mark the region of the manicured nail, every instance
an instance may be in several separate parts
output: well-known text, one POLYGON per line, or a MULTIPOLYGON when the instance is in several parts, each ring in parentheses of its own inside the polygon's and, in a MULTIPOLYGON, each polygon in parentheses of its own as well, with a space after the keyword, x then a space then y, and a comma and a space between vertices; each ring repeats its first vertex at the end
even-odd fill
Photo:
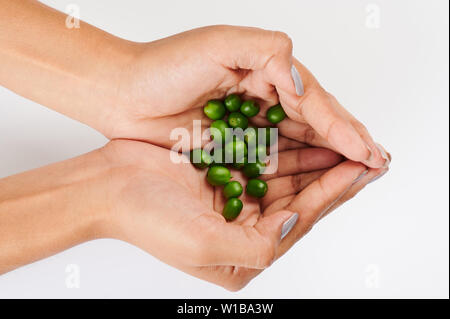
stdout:
POLYGON ((296 213, 294 213, 288 220, 283 223, 281 235, 281 240, 292 230, 298 219, 298 214, 296 213))
POLYGON ((293 79, 295 86, 296 92, 298 96, 302 96, 304 93, 304 89, 302 81, 300 75, 298 71, 295 67, 296 66, 292 65, 291 70, 291 75, 293 79))
POLYGON ((382 157, 385 161, 384 165, 381 167, 385 168, 389 167, 390 161, 388 156, 386 152, 383 147, 379 144, 377 143, 376 145, 380 152, 382 156, 382 157))
POLYGON ((360 174, 353 182, 352 185, 356 183, 362 179, 366 174, 367 176, 368 170, 366 170, 360 174))
POLYGON ((374 182, 383 176, 388 172, 388 169, 386 170, 382 173, 375 177, 371 180, 367 183, 369 184, 374 182))

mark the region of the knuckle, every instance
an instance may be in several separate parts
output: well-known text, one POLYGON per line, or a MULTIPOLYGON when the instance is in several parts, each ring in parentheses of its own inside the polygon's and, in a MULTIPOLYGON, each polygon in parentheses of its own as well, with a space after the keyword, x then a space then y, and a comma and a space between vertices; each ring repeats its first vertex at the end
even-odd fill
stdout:
POLYGON ((291 38, 285 32, 279 31, 273 31, 272 35, 275 40, 279 46, 279 47, 283 49, 283 50, 292 51, 293 47, 293 42, 291 38))

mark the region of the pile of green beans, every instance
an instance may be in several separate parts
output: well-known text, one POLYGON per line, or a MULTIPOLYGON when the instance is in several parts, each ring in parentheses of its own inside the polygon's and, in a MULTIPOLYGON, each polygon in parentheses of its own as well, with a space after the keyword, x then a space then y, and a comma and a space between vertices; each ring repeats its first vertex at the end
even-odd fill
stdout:
MULTIPOLYGON (((264 171, 266 165, 264 161, 268 147, 276 140, 271 134, 270 126, 263 129, 265 133, 263 138, 258 138, 258 130, 254 127, 249 127, 249 118, 259 115, 260 109, 258 103, 252 100, 243 101, 239 95, 231 94, 223 100, 210 100, 203 109, 206 116, 212 120, 210 128, 211 139, 217 144, 222 146, 213 149, 213 155, 202 148, 191 150, 191 162, 199 169, 208 169, 206 180, 213 186, 223 186, 223 194, 226 200, 222 213, 226 220, 231 221, 238 217, 243 207, 243 203, 238 197, 242 195, 243 188, 240 182, 232 180, 231 172, 228 167, 240 170, 249 179, 245 188, 246 194, 253 197, 262 198, 267 193, 268 187, 266 182, 258 178, 264 171), (227 136, 230 129, 240 129, 244 131, 242 138, 235 135, 227 136), (224 158, 232 159, 227 168, 224 158), (249 158, 256 159, 250 163, 249 158)), ((269 108, 266 113, 267 120, 275 125, 285 119, 286 115, 281 105, 278 104, 269 108)))

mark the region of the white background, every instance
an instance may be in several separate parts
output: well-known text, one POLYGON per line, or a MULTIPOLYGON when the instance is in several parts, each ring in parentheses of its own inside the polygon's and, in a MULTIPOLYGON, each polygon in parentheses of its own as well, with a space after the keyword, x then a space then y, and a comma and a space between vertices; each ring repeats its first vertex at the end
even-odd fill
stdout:
MULTIPOLYGON (((150 41, 199 26, 214 24, 246 25, 286 31, 294 41, 295 54, 345 106, 367 125, 374 137, 392 153, 393 159, 390 172, 376 183, 370 185, 354 199, 318 225, 287 254, 240 292, 233 293, 191 277, 162 263, 138 249, 120 241, 102 240, 86 243, 52 257, 18 269, 0 277, 0 297, 71 297, 196 298, 233 297, 256 298, 367 297, 449 297, 449 219, 448 170, 449 166, 448 137, 449 122, 448 1, 366 1, 360 0, 330 1, 281 1, 265 0, 189 1, 49 0, 44 2, 63 11, 70 2, 80 6, 82 19, 114 34, 134 41, 150 41), (80 268, 80 288, 66 288, 66 266, 74 263, 80 268), (379 10, 379 25, 372 19, 379 10)), ((72 157, 102 146, 107 140, 92 129, 0 88, 0 177, 6 176, 72 157)))

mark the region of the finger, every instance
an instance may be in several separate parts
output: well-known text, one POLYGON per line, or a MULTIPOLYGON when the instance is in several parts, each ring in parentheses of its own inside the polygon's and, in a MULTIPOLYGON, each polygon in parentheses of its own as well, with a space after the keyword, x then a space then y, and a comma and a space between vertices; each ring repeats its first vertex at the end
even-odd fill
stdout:
POLYGON ((264 209, 263 214, 264 216, 268 216, 278 211, 283 209, 289 205, 295 197, 296 196, 294 193, 293 195, 289 195, 278 199, 273 202, 264 209))
POLYGON ((327 170, 324 169, 306 173, 291 175, 272 179, 267 182, 268 190, 265 196, 261 200, 261 205, 263 209, 279 199, 287 196, 296 194, 305 188, 315 180, 325 173, 327 170))
POLYGON ((303 143, 297 141, 283 136, 279 136, 278 139, 278 152, 282 152, 284 151, 297 149, 302 148, 307 148, 309 147, 307 144, 303 143))
MULTIPOLYGON (((295 121, 289 118, 286 118, 275 126, 279 129, 280 135, 305 144, 332 149, 334 148, 321 136, 308 124, 295 121)), ((266 127, 274 125, 268 121, 268 120, 261 116, 257 116, 251 120, 253 124, 259 127, 266 127)))
MULTIPOLYGON (((276 125, 281 135, 294 140, 314 146, 317 146, 332 149, 334 148, 321 136, 312 128, 309 124, 293 120, 287 117, 282 121, 276 125)), ((251 123, 259 127, 268 127, 274 125, 265 118, 265 113, 269 107, 265 108, 261 107, 260 114, 251 119, 251 123)))
POLYGON ((374 141, 364 124, 363 124, 358 120, 338 102, 336 98, 332 95, 328 93, 329 96, 332 101, 334 106, 342 116, 348 120, 368 146, 372 154, 368 160, 362 162, 367 166, 375 168, 379 168, 383 167, 385 168, 389 166, 390 160, 386 156, 387 153, 384 148, 380 145, 374 142, 374 141))
MULTIPOLYGON (((211 33, 211 41, 210 50, 215 50, 212 56, 218 64, 232 70, 251 70, 259 72, 253 72, 244 78, 244 82, 252 82, 252 86, 255 87, 256 95, 266 100, 266 93, 270 91, 275 92, 273 86, 289 92, 295 92, 294 83, 290 74, 292 63, 292 41, 287 35, 281 32, 264 30, 256 28, 247 27, 215 26, 216 33, 211 33), (223 49, 223 43, 226 43, 227 49, 223 49)), ((245 83, 239 84, 245 87, 245 83)))
MULTIPOLYGON (((363 188, 376 179, 384 175, 389 169, 369 169, 368 173, 351 186, 351 187, 338 197, 339 199, 318 219, 320 220, 346 202, 352 198, 363 189, 363 188)), ((234 291, 242 288, 253 278, 260 274, 262 270, 258 269, 238 268, 240 269, 234 269, 227 278, 227 282, 230 288, 226 288, 234 291), (233 275, 234 272, 237 275, 233 275)), ((295 196, 291 195, 276 200, 265 210, 264 215, 268 215, 285 207, 291 202, 294 197, 295 196)), ((283 250, 279 249, 277 257, 282 255, 283 250)))
POLYGON ((269 216, 260 218, 254 226, 244 226, 232 223, 228 223, 223 219, 210 217, 208 222, 201 228, 205 230, 208 240, 200 242, 201 248, 198 252, 198 257, 193 259, 197 261, 197 266, 228 265, 258 269, 263 269, 269 266, 274 260, 281 239, 283 224, 296 214, 287 210, 282 210, 269 216))
POLYGON ((284 151, 277 154, 273 154, 273 156, 278 156, 278 168, 274 174, 263 174, 260 178, 264 180, 268 180, 279 177, 313 171, 335 166, 342 161, 342 156, 330 150, 322 148, 304 148, 292 150, 284 151))
POLYGON ((299 220, 297 224, 288 236, 282 242, 278 251, 279 256, 292 246, 295 242, 307 233, 326 210, 334 204, 351 186, 351 185, 367 172, 366 168, 363 164, 351 161, 345 161, 324 174, 317 180, 312 183, 296 196, 293 199, 286 207, 285 209, 299 213, 299 220))
POLYGON ((285 91, 279 91, 280 97, 280 101, 289 117, 295 121, 302 121, 307 123, 334 148, 351 160, 360 162, 370 160, 373 155, 368 145, 353 126, 336 108, 334 101, 318 83, 307 69, 294 59, 294 64, 300 74, 303 81, 305 93, 300 97, 289 93, 285 91))
POLYGON ((208 128, 209 128, 212 121, 208 118, 206 116, 201 108, 194 108, 179 114, 156 118, 147 118, 137 123, 133 130, 129 130, 126 127, 128 133, 124 136, 119 134, 110 134, 110 139, 116 139, 123 138, 137 140, 142 140, 142 136, 145 136, 145 141, 149 141, 156 145, 170 149, 175 145, 178 145, 180 149, 189 150, 199 141, 203 146, 209 142, 207 139, 201 139, 194 134, 194 126, 195 120, 201 120, 201 127, 195 129, 203 133, 208 128), (183 133, 188 133, 179 137, 176 133, 176 129, 183 133))
MULTIPOLYGON (((277 199, 264 209, 263 213, 265 216, 268 215, 285 208, 289 206, 290 204, 294 202, 294 200, 296 197, 295 195, 288 195, 277 199)), ((348 189, 345 189, 340 196, 343 196, 344 194, 348 189)), ((335 197, 335 201, 339 201, 339 197, 335 197)), ((303 195, 302 194, 302 193, 301 193, 296 196, 298 197, 303 195)), ((340 165, 338 165, 338 167, 345 163, 347 162, 345 162, 340 165)), ((338 168, 334 168, 335 171, 338 168)))
POLYGON ((282 122, 280 122, 277 126, 279 130, 280 134, 284 136, 312 146, 322 147, 324 148, 333 149, 333 146, 324 138, 315 131, 309 124, 297 122, 289 118, 285 118, 282 122))

